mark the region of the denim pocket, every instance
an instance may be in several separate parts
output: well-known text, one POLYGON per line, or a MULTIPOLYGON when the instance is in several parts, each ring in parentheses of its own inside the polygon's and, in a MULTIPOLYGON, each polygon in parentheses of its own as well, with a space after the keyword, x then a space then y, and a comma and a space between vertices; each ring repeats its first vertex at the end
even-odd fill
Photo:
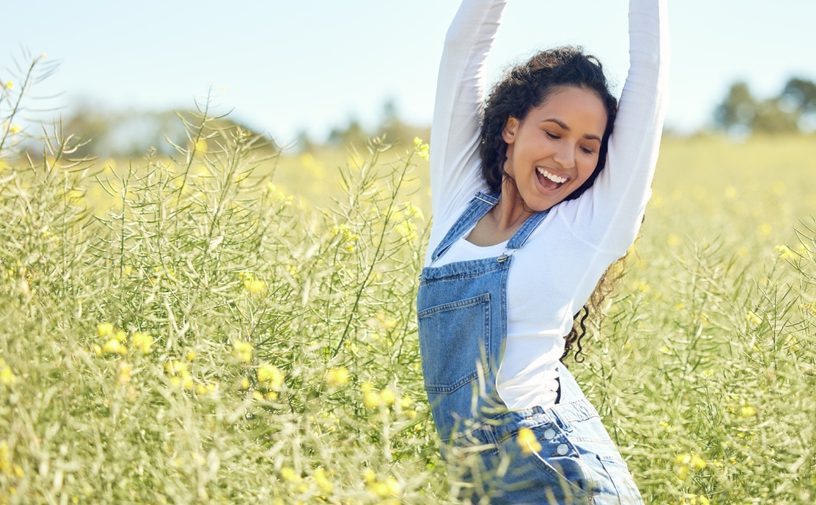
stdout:
POLYGON ((451 393, 472 381, 477 375, 477 365, 487 354, 487 336, 490 326, 490 293, 485 293, 478 296, 426 308, 418 311, 419 338, 425 389, 430 393, 451 393))

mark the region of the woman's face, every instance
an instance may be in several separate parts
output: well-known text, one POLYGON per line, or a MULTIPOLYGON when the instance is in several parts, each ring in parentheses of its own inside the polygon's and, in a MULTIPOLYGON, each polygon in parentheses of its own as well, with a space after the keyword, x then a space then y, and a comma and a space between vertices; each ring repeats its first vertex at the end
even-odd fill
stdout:
POLYGON ((521 197, 527 206, 535 211, 543 211, 559 203, 588 179, 598 164, 600 147, 607 120, 606 108, 600 98, 594 91, 574 86, 562 86, 555 89, 543 103, 531 109, 522 121, 514 117, 509 117, 501 134, 507 145, 507 158, 504 169, 515 179, 521 197))

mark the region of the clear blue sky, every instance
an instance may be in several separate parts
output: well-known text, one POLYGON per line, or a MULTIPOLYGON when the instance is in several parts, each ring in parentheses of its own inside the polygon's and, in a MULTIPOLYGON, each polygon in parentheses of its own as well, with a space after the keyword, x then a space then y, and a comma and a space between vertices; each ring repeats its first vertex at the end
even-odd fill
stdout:
MULTIPOLYGON (((351 114, 368 126, 378 123, 385 98, 393 97, 403 118, 418 124, 430 124, 438 63, 445 33, 460 0, 417 0, 410 2, 351 0, 345 2, 308 0, 215 2, 210 0, 117 2, 44 0, 27 2, 1 0, 3 44, 0 50, 0 80, 8 79, 22 48, 61 62, 58 72, 39 87, 39 94, 65 93, 36 106, 64 107, 65 113, 81 99, 115 110, 190 107, 213 86, 218 111, 233 110, 232 115, 286 144, 302 128, 321 141, 332 126, 343 125, 351 114)), ((708 122, 713 108, 734 79, 746 79, 755 93, 762 97, 776 93, 789 76, 796 74, 816 80, 815 36, 816 2, 805 0, 669 0, 672 55, 668 125, 687 131, 708 122)), ((530 55, 535 50, 565 43, 580 44, 602 60, 619 95, 628 65, 626 0, 510 0, 488 66, 488 82, 496 81, 505 67, 530 55)))

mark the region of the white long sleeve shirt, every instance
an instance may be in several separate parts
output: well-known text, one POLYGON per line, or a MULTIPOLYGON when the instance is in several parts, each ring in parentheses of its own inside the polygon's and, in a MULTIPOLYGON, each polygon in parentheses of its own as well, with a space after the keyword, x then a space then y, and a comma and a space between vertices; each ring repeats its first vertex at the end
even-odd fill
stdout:
MULTIPOLYGON (((666 0, 629 0, 630 65, 608 149, 606 165, 590 189, 576 199, 556 204, 521 249, 515 252, 508 278, 506 347, 496 380, 497 392, 512 411, 538 405, 547 408, 555 403, 557 368, 575 314, 586 303, 606 269, 634 243, 649 198, 665 114, 669 46, 667 28, 666 0)), ((464 0, 447 33, 439 71, 430 142, 430 161, 433 223, 424 266, 439 266, 452 262, 499 256, 507 242, 485 247, 477 246, 465 240, 469 230, 432 264, 430 255, 477 191, 488 189, 481 176, 481 161, 478 151, 485 79, 484 62, 491 48, 507 0, 464 0)))

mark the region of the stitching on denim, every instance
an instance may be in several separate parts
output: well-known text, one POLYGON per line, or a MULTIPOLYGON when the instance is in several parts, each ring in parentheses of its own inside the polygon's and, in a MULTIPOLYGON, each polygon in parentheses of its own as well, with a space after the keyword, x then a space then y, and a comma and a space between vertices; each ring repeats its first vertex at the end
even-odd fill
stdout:
POLYGON ((425 384, 425 388, 429 393, 446 394, 451 394, 471 382, 478 376, 478 373, 475 371, 456 381, 453 384, 449 385, 425 384))
POLYGON ((418 317, 425 317, 439 312, 456 309, 464 308, 480 304, 489 303, 490 299, 490 293, 487 292, 470 298, 448 302, 429 307, 417 312, 418 317))

